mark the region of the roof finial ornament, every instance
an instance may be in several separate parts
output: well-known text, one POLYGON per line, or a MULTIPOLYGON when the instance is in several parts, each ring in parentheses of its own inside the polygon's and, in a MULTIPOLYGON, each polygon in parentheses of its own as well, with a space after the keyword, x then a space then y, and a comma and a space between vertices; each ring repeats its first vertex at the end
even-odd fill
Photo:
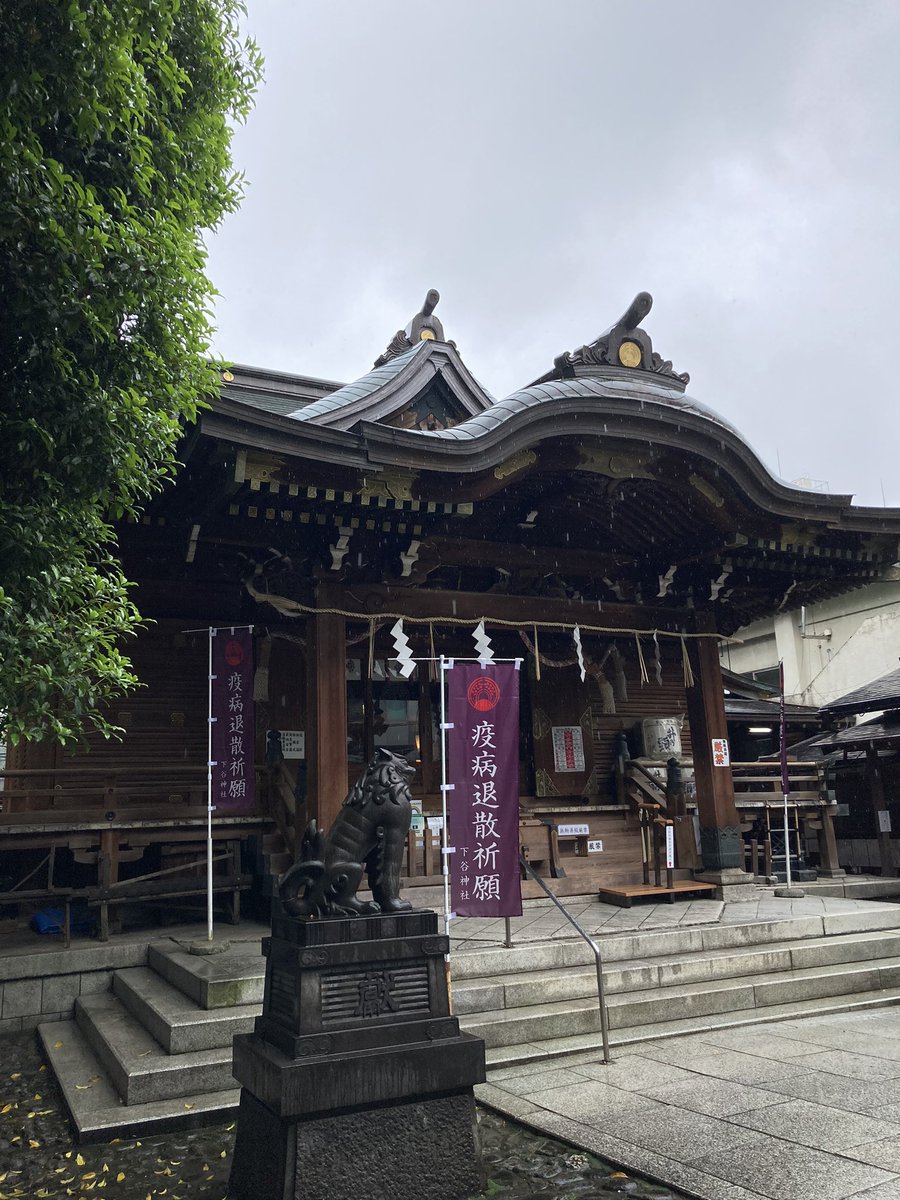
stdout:
POLYGON ((649 312, 653 304, 652 296, 646 292, 639 292, 621 318, 594 341, 574 351, 562 354, 554 362, 555 369, 564 377, 575 376, 577 366, 610 366, 644 370, 669 376, 686 385, 690 378, 688 374, 675 372, 670 361, 664 360, 653 350, 650 337, 639 325, 649 312))
POLYGON ((383 354, 375 361, 374 366, 379 367, 410 349, 420 341, 425 340, 445 341, 442 323, 434 314, 434 310, 440 299, 439 291, 432 288, 427 293, 421 309, 413 318, 405 330, 401 330, 396 333, 383 354))

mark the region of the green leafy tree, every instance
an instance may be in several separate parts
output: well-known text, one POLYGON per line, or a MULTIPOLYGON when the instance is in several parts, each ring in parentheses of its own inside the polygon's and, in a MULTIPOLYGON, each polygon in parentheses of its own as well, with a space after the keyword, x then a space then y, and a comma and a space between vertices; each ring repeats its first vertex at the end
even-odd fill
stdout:
POLYGON ((247 115, 261 72, 260 52, 238 27, 244 8, 234 0, 4 0, 0 25, 0 737, 69 740, 92 728, 111 733, 103 706, 137 683, 121 644, 141 623, 117 557, 113 522, 136 513, 174 470, 177 441, 218 378, 209 362, 211 286, 206 277, 203 235, 239 204, 242 180, 233 170, 229 147, 233 125, 247 115))

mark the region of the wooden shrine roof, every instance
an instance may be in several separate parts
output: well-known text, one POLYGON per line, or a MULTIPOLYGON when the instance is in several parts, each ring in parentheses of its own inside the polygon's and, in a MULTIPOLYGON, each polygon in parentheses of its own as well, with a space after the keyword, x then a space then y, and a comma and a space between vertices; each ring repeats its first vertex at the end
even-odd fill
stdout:
POLYGON ((423 310, 391 343, 374 369, 352 384, 236 367, 223 374, 223 385, 182 454, 186 464, 175 485, 148 507, 142 530, 125 531, 122 550, 136 553, 131 577, 143 578, 165 560, 167 578, 173 574, 171 542, 180 546, 180 576, 215 582, 250 571, 273 592, 302 588, 313 577, 350 587, 381 584, 476 593, 563 598, 574 603, 651 607, 676 613, 711 607, 719 630, 728 633, 755 619, 890 577, 900 556, 900 511, 852 506, 852 497, 809 492, 774 478, 731 424, 684 392, 688 381, 655 353, 639 323, 650 302, 643 292, 621 319, 594 342, 557 358, 552 372, 498 401, 474 378, 433 313, 436 293, 430 293, 423 310))

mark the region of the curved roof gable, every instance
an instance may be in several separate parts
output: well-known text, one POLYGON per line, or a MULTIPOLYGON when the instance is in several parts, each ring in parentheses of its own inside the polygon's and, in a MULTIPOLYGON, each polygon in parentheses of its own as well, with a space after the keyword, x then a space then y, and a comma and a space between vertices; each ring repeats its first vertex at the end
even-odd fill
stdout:
POLYGON ((493 399, 468 370, 452 343, 424 340, 374 369, 360 379, 313 403, 288 413, 290 419, 348 432, 363 421, 420 431, 443 431, 482 413, 493 404, 493 399))

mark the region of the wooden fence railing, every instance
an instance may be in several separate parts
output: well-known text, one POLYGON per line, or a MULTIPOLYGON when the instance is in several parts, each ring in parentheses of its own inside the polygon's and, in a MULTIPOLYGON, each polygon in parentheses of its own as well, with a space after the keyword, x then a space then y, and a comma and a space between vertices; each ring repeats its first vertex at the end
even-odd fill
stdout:
POLYGON ((206 810, 206 763, 164 764, 120 767, 90 766, 59 767, 51 769, 13 769, 0 771, 0 825, 19 823, 39 824, 70 823, 101 818, 110 812, 118 814, 126 807, 130 818, 149 819, 188 809, 206 810))

